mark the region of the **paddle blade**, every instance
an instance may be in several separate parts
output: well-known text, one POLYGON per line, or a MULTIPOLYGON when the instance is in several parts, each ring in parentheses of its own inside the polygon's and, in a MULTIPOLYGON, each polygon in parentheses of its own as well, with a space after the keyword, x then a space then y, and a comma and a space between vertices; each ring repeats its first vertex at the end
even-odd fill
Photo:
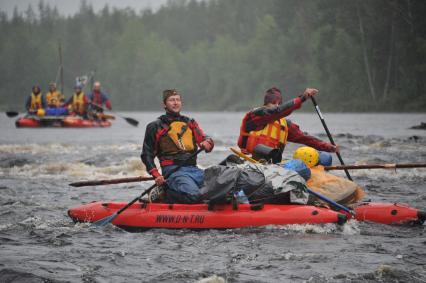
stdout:
POLYGON ((140 122, 132 118, 127 117, 123 117, 127 122, 133 126, 137 127, 139 123, 140 122))
POLYGON ((96 221, 91 224, 95 226, 98 227, 103 227, 112 222, 118 215, 119 214, 115 213, 111 215, 96 221))
POLYGON ((97 117, 100 119, 108 119, 115 120, 115 116, 108 114, 101 113, 97 113, 97 117))
POLYGON ((19 113, 15 111, 7 111, 6 114, 9 118, 16 117, 18 114, 19 116, 19 113))
POLYGON ((86 186, 86 183, 88 182, 73 182, 75 183, 70 183, 69 186, 78 187, 86 186))

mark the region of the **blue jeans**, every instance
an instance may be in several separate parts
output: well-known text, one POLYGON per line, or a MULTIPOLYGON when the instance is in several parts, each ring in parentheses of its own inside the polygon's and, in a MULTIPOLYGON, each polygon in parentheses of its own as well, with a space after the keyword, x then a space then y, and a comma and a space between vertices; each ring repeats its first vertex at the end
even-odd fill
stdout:
MULTIPOLYGON (((199 188, 203 185, 204 179, 204 171, 195 166, 183 166, 176 172, 175 172, 167 178, 166 202, 171 203, 182 203, 186 204, 197 203, 200 196, 200 192, 199 188)), ((177 165, 172 165, 168 166, 162 167, 162 172, 163 176, 167 176, 171 171, 177 167, 177 165)))

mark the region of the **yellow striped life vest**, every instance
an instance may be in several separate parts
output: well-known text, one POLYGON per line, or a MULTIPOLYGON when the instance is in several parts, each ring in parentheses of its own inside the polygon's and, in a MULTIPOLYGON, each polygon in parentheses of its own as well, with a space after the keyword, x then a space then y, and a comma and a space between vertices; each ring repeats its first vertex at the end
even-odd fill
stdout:
POLYGON ((48 92, 46 95, 46 99, 47 105, 55 107, 59 107, 61 105, 62 95, 57 91, 53 91, 55 92, 48 92))
POLYGON ((286 144, 288 135, 288 127, 287 122, 285 118, 280 118, 282 119, 277 120, 266 125, 263 129, 256 131, 252 131, 248 133, 244 133, 242 134, 248 136, 247 142, 245 150, 246 150, 250 153, 253 153, 253 149, 259 144, 262 144, 272 148, 278 148, 286 144))
POLYGON ((85 96, 84 92, 80 92, 80 94, 76 94, 76 93, 73 95, 72 106, 73 111, 78 112, 76 113, 81 114, 85 113, 86 109, 85 96))
POLYGON ((31 95, 31 98, 30 111, 35 111, 43 108, 42 101, 42 94, 40 93, 37 95, 36 96, 33 92, 31 95))

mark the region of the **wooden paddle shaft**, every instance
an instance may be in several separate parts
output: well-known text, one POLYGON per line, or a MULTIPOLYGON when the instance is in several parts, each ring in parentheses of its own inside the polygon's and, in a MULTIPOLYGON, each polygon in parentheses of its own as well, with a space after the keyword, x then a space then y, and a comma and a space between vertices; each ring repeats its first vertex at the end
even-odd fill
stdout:
POLYGON ((367 165, 369 164, 365 165, 348 165, 328 166, 324 166, 324 169, 328 171, 331 170, 344 170, 351 169, 349 170, 362 169, 386 169, 407 168, 425 168, 426 164, 375 164, 367 165))
POLYGON ((82 181, 68 184, 74 187, 91 186, 102 185, 115 184, 133 182, 137 182, 153 180, 155 179, 152 177, 146 176, 148 177, 143 176, 140 176, 136 177, 123 178, 113 179, 102 180, 82 181))
POLYGON ((244 154, 240 151, 236 149, 231 147, 230 149, 233 153, 242 158, 252 163, 259 163, 258 161, 244 154))

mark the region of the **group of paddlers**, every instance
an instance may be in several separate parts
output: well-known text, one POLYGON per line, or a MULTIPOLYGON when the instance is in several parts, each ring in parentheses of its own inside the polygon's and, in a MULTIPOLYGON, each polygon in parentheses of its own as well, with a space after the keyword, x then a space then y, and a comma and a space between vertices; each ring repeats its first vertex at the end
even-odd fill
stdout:
POLYGON ((147 125, 141 157, 147 171, 153 176, 158 187, 152 191, 149 197, 151 201, 164 201, 168 203, 199 203, 205 200, 224 201, 229 197, 238 197, 242 202, 285 203, 299 203, 306 204, 308 200, 307 193, 303 189, 310 174, 309 168, 322 162, 331 163, 331 155, 325 152, 339 152, 339 147, 303 133, 297 124, 285 118, 295 110, 300 108, 303 102, 317 94, 319 90, 312 88, 306 88, 303 94, 283 103, 281 91, 274 86, 264 93, 264 105, 247 112, 242 120, 238 142, 241 155, 249 157, 254 163, 244 163, 237 155, 230 156, 219 164, 203 170, 197 167, 197 152, 203 150, 208 153, 214 149, 214 140, 206 135, 195 120, 180 114, 182 107, 182 96, 175 88, 163 91, 163 101, 165 114, 147 125), (282 160, 282 155, 287 141, 307 145, 296 150, 293 160, 283 165, 278 165, 282 160), (159 161, 161 172, 154 161, 156 157, 159 161))
POLYGON ((100 82, 94 82, 91 93, 87 96, 83 91, 83 85, 77 83, 74 87, 74 93, 67 101, 64 96, 64 95, 57 90, 56 82, 50 82, 48 91, 44 96, 39 85, 34 85, 32 88, 32 92, 28 97, 26 101, 26 109, 29 115, 41 117, 48 116, 58 116, 73 115, 80 116, 85 119, 94 119, 101 118, 100 112, 102 114, 104 106, 111 111, 112 107, 111 102, 106 94, 102 91, 100 82))

